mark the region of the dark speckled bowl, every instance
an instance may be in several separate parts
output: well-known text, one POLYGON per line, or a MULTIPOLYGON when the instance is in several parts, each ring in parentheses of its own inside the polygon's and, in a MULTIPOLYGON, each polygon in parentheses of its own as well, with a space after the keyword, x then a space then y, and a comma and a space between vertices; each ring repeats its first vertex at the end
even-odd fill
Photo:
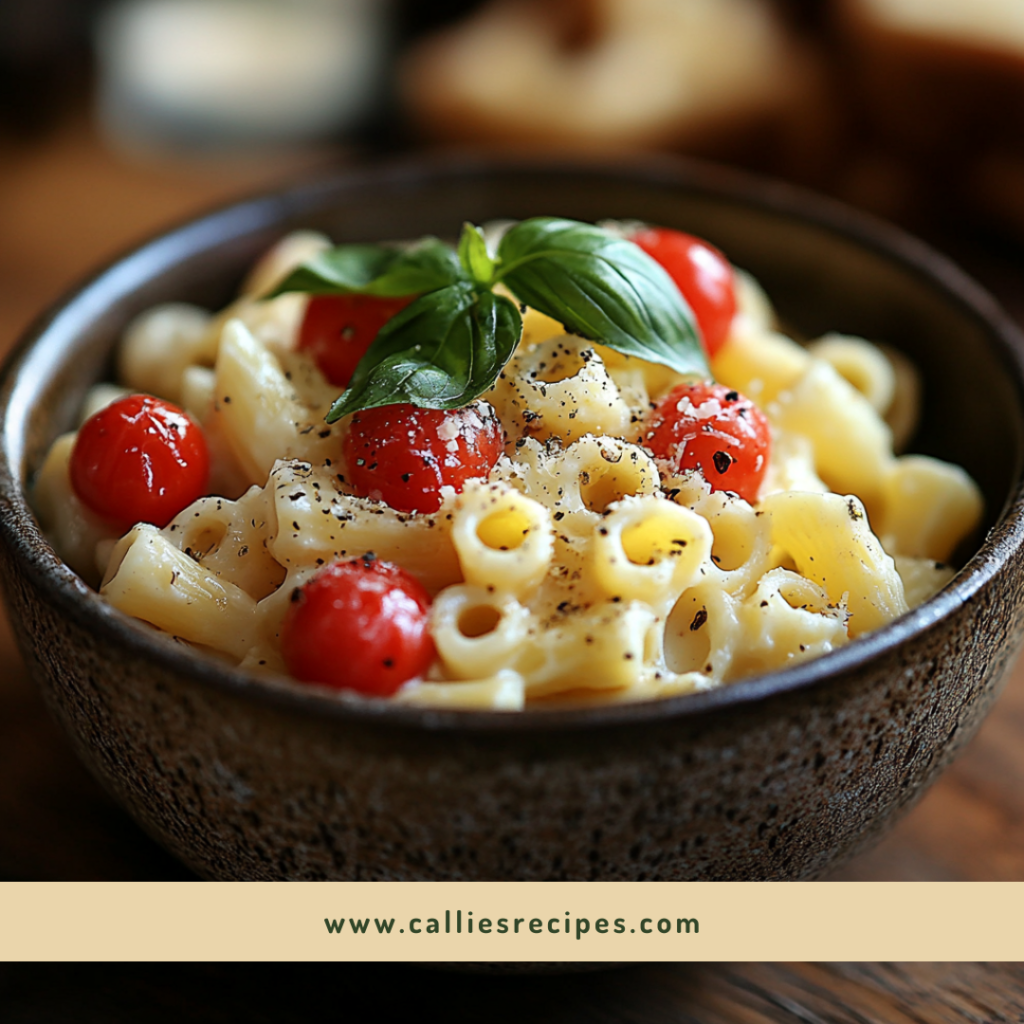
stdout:
POLYGON ((890 228, 791 189, 704 167, 675 163, 610 168, 453 160, 361 169, 226 209, 158 238, 102 272, 39 322, 10 361, 3 384, 0 466, 0 558, 9 605, 25 656, 51 708, 92 770, 149 832, 204 877, 228 879, 791 879, 816 876, 874 838, 925 789, 977 729, 1023 640, 1021 455, 1024 451, 1022 339, 989 297, 937 254, 890 228), (786 320, 811 336, 834 329, 888 341, 911 355, 925 376, 926 408, 914 449, 965 465, 982 487, 988 510, 984 541, 949 588, 891 625, 819 660, 703 695, 628 706, 513 714, 425 710, 277 688, 199 656, 108 607, 55 558, 25 501, 25 485, 53 437, 70 423, 86 388, 106 372, 114 342, 130 317, 158 301, 176 299, 222 306, 255 256, 291 227, 314 226, 340 241, 455 233, 462 221, 546 213, 583 219, 640 218, 704 234, 761 279, 786 320))

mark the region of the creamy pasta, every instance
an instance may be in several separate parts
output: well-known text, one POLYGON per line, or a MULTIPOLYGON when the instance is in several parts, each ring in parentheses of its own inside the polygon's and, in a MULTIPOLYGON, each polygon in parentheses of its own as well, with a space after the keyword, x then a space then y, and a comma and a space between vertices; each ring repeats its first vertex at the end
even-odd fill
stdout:
POLYGON ((286 238, 261 261, 236 303, 218 315, 177 303, 145 312, 127 329, 119 352, 117 385, 99 384, 87 395, 83 419, 132 391, 177 402, 202 428, 210 450, 210 493, 191 502, 163 526, 139 522, 124 532, 83 503, 71 479, 74 432, 56 439, 34 483, 34 504, 58 554, 118 609, 248 670, 276 679, 289 673, 279 641, 295 593, 329 564, 366 555, 400 566, 426 590, 433 656, 426 670, 402 685, 392 699, 406 703, 512 710, 555 703, 628 701, 704 691, 825 654, 891 621, 941 588, 954 573, 946 564, 980 522, 983 499, 966 471, 923 455, 899 455, 916 417, 920 386, 908 362, 881 345, 834 334, 803 346, 782 334, 756 281, 737 276, 738 309, 710 366, 716 381, 756 402, 770 423, 771 454, 755 500, 710 485, 700 471, 679 472, 651 452, 645 432, 652 406, 685 379, 669 369, 571 334, 552 318, 526 308, 519 347, 484 400, 493 407, 505 436, 504 452, 487 475, 441 491, 438 510, 408 513, 354 490, 343 454, 348 418, 329 426, 323 418, 338 394, 297 339, 309 299, 298 294, 261 298, 289 269, 330 245, 324 237, 304 233, 286 238))

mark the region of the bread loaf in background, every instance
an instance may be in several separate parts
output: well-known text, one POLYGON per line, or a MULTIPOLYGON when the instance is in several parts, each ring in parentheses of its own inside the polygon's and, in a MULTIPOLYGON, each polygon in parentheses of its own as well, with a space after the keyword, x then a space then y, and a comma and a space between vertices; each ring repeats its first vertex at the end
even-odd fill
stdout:
POLYGON ((1017 232, 1024 232, 1024 30, 1024 0, 833 0, 834 37, 843 48, 840 58, 849 72, 851 99, 865 140, 857 150, 874 152, 876 160, 888 160, 891 174, 902 175, 903 200, 925 216, 948 212, 984 217, 1003 228, 1015 222, 1017 232))
POLYGON ((713 157, 798 181, 917 227, 950 218, 978 218, 1024 237, 1024 0, 485 0, 464 20, 420 41, 404 56, 399 93, 421 139, 519 151, 539 150, 621 156, 658 150, 713 157))
POLYGON ((741 160, 759 151, 783 168, 795 163, 815 167, 832 154, 825 74, 819 54, 793 31, 768 0, 490 0, 464 21, 419 43, 407 54, 401 77, 401 94, 421 133, 430 139, 491 147, 621 155, 642 151, 671 149, 741 160))

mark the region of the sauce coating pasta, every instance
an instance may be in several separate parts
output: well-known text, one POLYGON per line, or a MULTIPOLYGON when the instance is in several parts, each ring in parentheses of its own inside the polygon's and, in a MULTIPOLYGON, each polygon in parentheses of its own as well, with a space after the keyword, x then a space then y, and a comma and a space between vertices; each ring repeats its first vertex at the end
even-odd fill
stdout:
POLYGON ((941 588, 954 573, 946 564, 981 520, 982 497, 966 471, 930 457, 894 454, 912 428, 920 388, 910 365, 864 339, 832 335, 804 347, 780 332, 766 298, 750 276, 735 270, 735 311, 710 350, 715 386, 699 384, 668 368, 567 332, 558 321, 525 306, 520 344, 494 383, 472 408, 446 413, 347 416, 331 425, 324 420, 339 389, 322 371, 331 364, 327 303, 295 293, 263 298, 289 271, 330 246, 322 236, 304 232, 284 239, 256 266, 240 299, 219 315, 178 304, 148 310, 129 327, 121 344, 118 386, 97 385, 86 399, 83 422, 126 394, 143 393, 176 405, 202 429, 210 459, 210 494, 186 503, 167 523, 114 524, 73 487, 75 433, 56 439, 34 483, 34 504, 58 554, 121 610, 256 673, 276 678, 294 671, 294 606, 330 568, 374 560, 397 566, 423 596, 429 638, 409 680, 366 688, 400 702, 509 710, 553 704, 639 700, 703 691, 825 654, 891 621, 941 588), (355 440, 352 423, 415 423, 416 439, 355 440), (374 483, 393 468, 396 480, 416 477, 411 498, 374 483), (684 448, 699 430, 707 455, 687 462, 684 448), (761 446, 749 458, 735 447, 749 434, 761 446), (315 346, 303 326, 310 308, 317 314, 315 346), (416 474, 425 466, 431 479, 429 500, 416 474))

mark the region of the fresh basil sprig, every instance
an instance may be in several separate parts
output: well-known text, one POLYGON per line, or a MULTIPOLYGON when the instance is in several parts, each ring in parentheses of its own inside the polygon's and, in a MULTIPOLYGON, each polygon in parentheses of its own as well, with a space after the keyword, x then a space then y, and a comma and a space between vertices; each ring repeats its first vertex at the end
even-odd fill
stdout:
POLYGON ((398 297, 433 291, 456 283, 464 279, 464 271, 451 247, 434 237, 426 237, 408 247, 362 244, 338 246, 318 254, 288 275, 268 297, 272 298, 288 292, 302 292, 310 294, 364 294, 382 297, 398 297))
POLYGON ((502 282, 519 300, 564 324, 566 329, 622 353, 665 365, 685 375, 710 376, 692 312, 664 269, 636 245, 592 224, 543 216, 519 222, 506 232, 492 257, 479 228, 465 224, 456 251, 432 237, 409 246, 345 245, 323 252, 291 273, 269 297, 296 291, 314 294, 356 293, 389 297, 420 295, 383 327, 358 365, 348 387, 330 409, 328 423, 361 410, 403 402, 430 409, 454 409, 467 404, 490 389, 517 346, 523 325, 518 308, 507 298, 492 292, 502 282))
POLYGON ((455 409, 466 405, 490 388, 518 345, 522 327, 520 313, 512 301, 462 281, 426 294, 401 311, 382 329, 355 371, 346 391, 332 406, 327 418, 329 423, 356 411, 402 402, 432 409, 455 409))
POLYGON ((666 271, 634 243, 593 225, 557 218, 536 218, 515 224, 502 238, 498 251, 498 276, 522 302, 560 321, 570 331, 621 353, 664 365, 681 373, 710 376, 693 315, 666 271))
POLYGON ((483 232, 477 227, 466 221, 459 241, 458 252, 459 261, 474 282, 485 288, 489 288, 494 279, 496 262, 489 254, 483 232))

